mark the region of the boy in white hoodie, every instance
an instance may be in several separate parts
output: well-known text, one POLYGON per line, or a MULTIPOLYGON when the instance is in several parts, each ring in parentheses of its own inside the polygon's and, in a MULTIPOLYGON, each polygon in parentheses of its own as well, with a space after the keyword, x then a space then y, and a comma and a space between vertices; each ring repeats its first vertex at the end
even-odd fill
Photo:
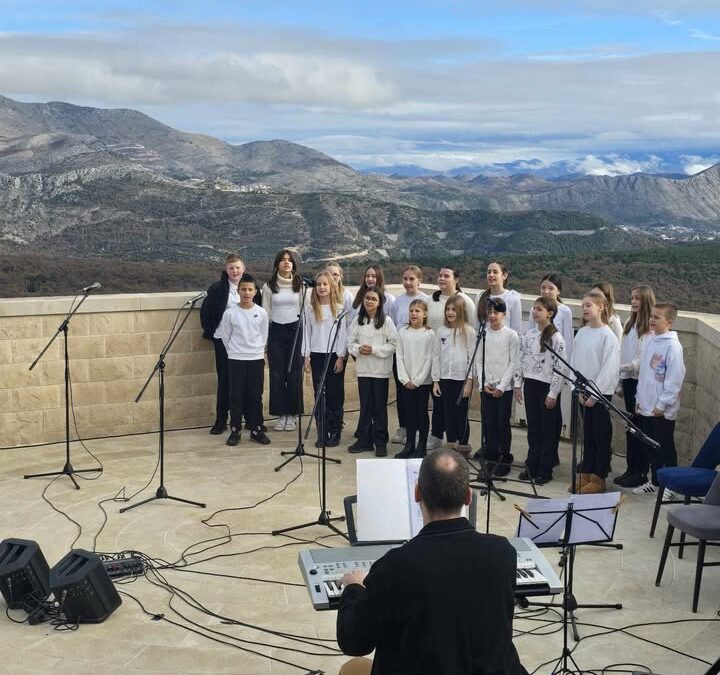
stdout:
POLYGON ((643 473, 647 472, 648 465, 652 468, 651 480, 633 490, 633 494, 655 494, 657 489, 657 469, 677 465, 677 454, 674 439, 675 422, 680 406, 680 394, 686 371, 683 356, 683 349, 676 332, 671 330, 678 311, 674 304, 660 303, 655 305, 650 318, 651 335, 647 338, 641 353, 638 385, 636 399, 636 410, 639 415, 639 424, 644 432, 662 446, 655 450, 643 445, 644 457, 643 473))

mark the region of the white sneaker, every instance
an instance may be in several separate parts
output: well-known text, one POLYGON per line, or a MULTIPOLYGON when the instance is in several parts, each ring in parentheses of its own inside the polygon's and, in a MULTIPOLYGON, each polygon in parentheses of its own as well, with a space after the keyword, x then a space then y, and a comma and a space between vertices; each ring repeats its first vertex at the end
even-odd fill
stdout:
POLYGON ((286 419, 284 430, 287 431, 296 431, 296 416, 292 415, 288 415, 286 419))
POLYGON ((664 488, 663 493, 663 501, 674 501, 676 497, 676 494, 672 491, 666 488, 664 488))
POLYGON ((391 440, 391 443, 396 444, 406 444, 406 429, 402 427, 399 427, 394 434, 391 440))
POLYGON ((438 448, 443 444, 443 439, 435 436, 431 434, 428 439, 427 445, 426 446, 427 450, 433 450, 438 448))
POLYGON ((275 431, 283 431, 286 429, 286 425, 288 417, 283 415, 279 417, 278 418, 273 428, 274 428, 275 431))
POLYGON ((652 482, 648 481, 642 485, 633 489, 632 493, 636 495, 651 495, 656 494, 657 488, 652 482))

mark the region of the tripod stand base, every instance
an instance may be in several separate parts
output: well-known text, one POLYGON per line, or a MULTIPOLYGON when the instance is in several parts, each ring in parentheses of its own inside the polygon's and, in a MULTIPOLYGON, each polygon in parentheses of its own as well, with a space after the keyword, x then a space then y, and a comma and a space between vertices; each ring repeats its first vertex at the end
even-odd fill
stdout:
POLYGON ((57 476, 64 475, 68 476, 73 483, 76 489, 80 489, 78 484, 74 478, 74 474, 103 471, 100 467, 88 469, 75 470, 68 460, 61 471, 49 472, 24 475, 23 478, 26 479, 40 477, 57 476))
POLYGON ((346 520, 344 516, 332 518, 330 517, 330 513, 322 510, 317 520, 302 524, 272 531, 273 536, 279 535, 284 533, 318 525, 327 527, 336 534, 348 540, 347 534, 343 532, 333 525, 333 521, 337 522, 346 520))
MULTIPOLYGON (((281 451, 281 456, 289 456, 289 458, 273 469, 277 472, 297 457, 308 457, 318 459, 322 459, 321 455, 306 452, 303 444, 299 444, 294 451, 281 451)), ((342 460, 329 457, 325 457, 326 462, 332 462, 340 465, 342 460)))
POLYGON ((186 499, 170 496, 164 486, 160 486, 157 490, 155 496, 149 498, 127 507, 119 509, 119 512, 122 513, 151 502, 161 499, 167 499, 196 506, 203 508, 206 508, 206 504, 186 499))

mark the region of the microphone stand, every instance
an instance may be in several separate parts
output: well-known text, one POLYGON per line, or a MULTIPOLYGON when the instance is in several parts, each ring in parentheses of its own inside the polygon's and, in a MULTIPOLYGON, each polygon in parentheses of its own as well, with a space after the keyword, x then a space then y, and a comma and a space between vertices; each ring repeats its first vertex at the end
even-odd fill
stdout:
POLYGON ((135 403, 139 402, 156 372, 159 372, 159 449, 160 483, 155 495, 127 507, 122 508, 118 511, 122 513, 156 500, 167 499, 205 508, 207 504, 169 495, 164 484, 164 447, 165 417, 164 413, 165 383, 165 358, 170 350, 172 345, 190 316, 194 308, 195 302, 202 298, 199 296, 188 302, 188 308, 179 326, 171 335, 159 356, 158 360, 135 399, 135 403))
POLYGON ((327 527, 334 533, 343 537, 349 541, 349 536, 333 525, 333 521, 345 521, 345 516, 331 518, 331 513, 327 508, 327 493, 326 464, 329 459, 326 455, 326 449, 327 436, 325 428, 327 413, 326 390, 325 382, 339 332, 339 320, 343 320, 342 314, 333 322, 337 326, 331 344, 324 361, 322 375, 304 436, 306 441, 310 432, 315 413, 320 405, 320 427, 319 431, 322 441, 322 453, 320 457, 321 486, 320 505, 320 513, 317 520, 272 531, 272 535, 277 535, 296 530, 318 525, 327 527))
POLYGON ((49 341, 29 367, 31 372, 61 332, 63 334, 64 352, 65 415, 65 435, 66 459, 64 467, 59 471, 23 475, 25 479, 40 477, 64 475, 68 476, 74 485, 75 489, 80 489, 75 479, 74 474, 103 471, 101 467, 86 469, 73 469, 70 459, 70 374, 68 342, 70 321, 79 308, 87 298, 90 291, 101 286, 97 284, 82 289, 83 297, 69 312, 49 341))
MULTIPOLYGON (((309 457, 320 459, 320 455, 306 452, 303 441, 302 428, 302 410, 303 406, 299 405, 298 413, 297 434, 297 445, 294 451, 281 451, 281 456, 290 456, 274 468, 276 472, 296 458, 301 457, 309 457)), ((305 315, 304 311, 305 307, 308 284, 303 278, 303 287, 300 305, 300 312, 291 350, 291 357, 288 366, 288 373, 291 372, 299 342, 300 330, 305 315)), ((299 375, 301 398, 302 398, 303 369, 301 366, 299 375)), ((342 460, 331 458, 327 460, 339 464, 342 460)))

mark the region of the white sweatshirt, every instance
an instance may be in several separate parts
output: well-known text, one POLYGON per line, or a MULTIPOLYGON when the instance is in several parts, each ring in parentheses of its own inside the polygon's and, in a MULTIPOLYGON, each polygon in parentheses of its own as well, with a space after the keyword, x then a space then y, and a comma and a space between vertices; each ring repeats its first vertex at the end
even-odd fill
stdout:
MULTIPOLYGON (((519 366, 520 350, 520 339, 517 332, 506 326, 496 331, 488 327, 486 333, 485 356, 485 385, 492 385, 503 392, 513 389, 513 381, 519 366)), ((483 347, 481 343, 477 352, 475 364, 475 373, 479 388, 482 384, 483 362, 483 347)))
MULTIPOLYGON (((453 295, 440 295, 437 301, 433 301, 433 295, 430 296, 428 302, 428 326, 435 331, 444 325, 445 316, 444 311, 447 300, 453 295)), ((459 294, 465 302, 467 317, 468 322, 473 323, 476 317, 474 304, 471 298, 461 291, 459 294)))
POLYGON ((403 386, 410 381, 416 386, 432 384, 431 372, 435 342, 435 332, 428 328, 415 329, 408 326, 402 326, 398 332, 398 341, 396 354, 398 377, 403 386))
POLYGON ((640 357, 643 347, 651 333, 646 333, 638 340, 636 328, 634 325, 627 334, 623 334, 621 342, 621 354, 620 379, 638 379, 639 375, 640 357))
POLYGON ((264 359, 269 324, 267 313, 264 308, 254 304, 251 309, 244 309, 238 303, 225 311, 216 333, 223 342, 230 360, 259 360, 264 359))
POLYGON ((608 325, 615 335, 619 343, 622 339, 623 327, 622 323, 618 314, 614 314, 609 317, 608 325))
POLYGON ((280 324, 286 324, 293 323, 298 320, 300 313, 300 293, 293 291, 292 279, 285 279, 279 276, 277 277, 278 288, 278 293, 273 293, 267 282, 262 289, 262 304, 268 314, 270 321, 280 324))
POLYGON ((357 319, 353 321, 348 342, 348 352, 356 358, 356 371, 357 377, 388 378, 392 375, 393 356, 397 345, 397 331, 390 317, 385 317, 385 321, 380 329, 375 328, 373 320, 360 326, 357 319), (360 354, 359 349, 360 345, 371 345, 373 354, 367 355, 360 354))
POLYGON ((606 324, 596 328, 586 325, 579 330, 575 337, 575 343, 571 362, 572 366, 588 379, 594 381, 603 395, 613 395, 619 379, 619 371, 620 353, 618 340, 612 330, 606 324))
POLYGON ((660 335, 653 334, 648 337, 643 347, 640 360, 639 377, 636 399, 640 414, 644 416, 653 416, 653 409, 663 410, 665 419, 672 420, 676 419, 680 406, 680 393, 686 373, 682 346, 675 331, 668 331, 660 335))
MULTIPOLYGON (((302 353, 304 357, 308 357, 313 352, 327 354, 337 332, 337 340, 335 341, 334 352, 338 357, 345 357, 347 353, 347 327, 343 318, 338 323, 332 315, 330 305, 321 305, 322 320, 318 321, 312 306, 306 306, 303 336, 302 353)), ((343 309, 340 304, 336 310, 338 315, 343 309)))
POLYGON ((465 325, 465 341, 460 332, 456 337, 454 330, 443 325, 435 331, 436 337, 432 368, 432 379, 434 383, 444 379, 464 381, 475 345, 476 332, 471 326, 465 325))
MULTIPOLYGON (((558 303, 558 310, 556 315, 553 319, 554 324, 564 339, 565 353, 564 359, 568 360, 571 358, 574 344, 574 333, 572 311, 568 306, 562 303, 558 303)), ((529 313, 526 331, 536 328, 538 327, 532 316, 532 307, 529 313)))
POLYGON ((407 325, 409 321, 409 308, 411 303, 415 300, 424 300, 427 304, 430 300, 430 297, 424 293, 419 292, 415 295, 411 295, 405 294, 397 296, 390 310, 389 315, 398 329, 403 326, 407 325))
MULTIPOLYGON (((566 372, 566 367, 550 350, 541 351, 541 337, 542 333, 537 327, 533 327, 522 336, 520 350, 520 367, 517 372, 515 383, 515 387, 521 387, 525 379, 533 379, 551 384, 548 395, 550 398, 557 399, 566 382, 565 378, 553 371, 555 369, 566 372)), ((567 360, 564 339, 559 331, 551 337, 550 344, 554 351, 567 360)))
MULTIPOLYGON (((505 325, 513 330, 519 335, 522 333, 522 308, 520 295, 517 291, 511 290, 506 290, 502 293, 497 295, 491 293, 489 296, 492 299, 502 299, 505 303, 507 309, 505 319, 505 325)), ((482 301, 485 302, 481 294, 477 299, 474 310, 474 319, 473 324, 478 328, 477 311, 477 304, 482 301)))

